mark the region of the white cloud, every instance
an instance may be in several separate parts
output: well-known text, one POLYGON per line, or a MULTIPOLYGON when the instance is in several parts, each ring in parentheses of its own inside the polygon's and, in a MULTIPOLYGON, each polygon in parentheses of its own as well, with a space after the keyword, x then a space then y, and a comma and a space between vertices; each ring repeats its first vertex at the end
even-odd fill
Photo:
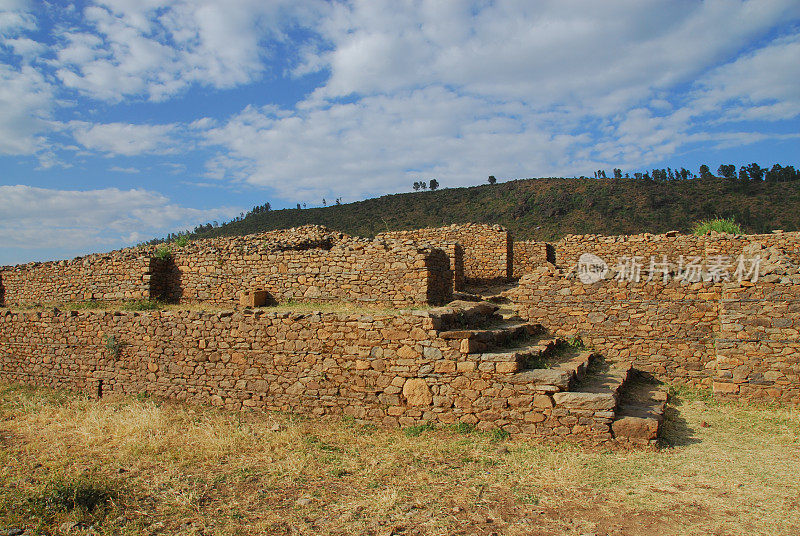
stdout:
POLYGON ((4 38, 17 35, 22 31, 36 29, 36 24, 35 18, 30 14, 30 3, 25 0, 0 0, 0 38, 4 38))
POLYGON ((226 150, 207 163, 210 178, 236 180, 277 190, 278 194, 291 201, 314 201, 323 197, 346 195, 351 197, 406 189, 418 177, 436 176, 443 186, 474 184, 476 178, 490 173, 503 176, 522 176, 531 172, 548 173, 565 165, 572 146, 582 139, 582 135, 553 134, 540 127, 537 116, 526 113, 519 103, 500 105, 475 97, 459 95, 442 88, 430 88, 401 94, 368 97, 351 104, 334 104, 304 109, 294 113, 249 107, 222 127, 211 129, 206 133, 209 144, 223 146, 226 150))
POLYGON ((87 149, 106 153, 110 156, 132 156, 144 154, 157 154, 162 155, 175 153, 180 143, 176 138, 178 127, 174 125, 144 125, 121 123, 93 124, 75 121, 67 125, 77 142, 87 149))
POLYGON ((87 28, 64 33, 57 55, 57 75, 64 85, 95 98, 117 102, 128 96, 144 96, 154 101, 166 100, 194 84, 223 88, 229 88, 254 81, 264 74, 272 43, 284 39, 284 30, 303 20, 313 20, 317 17, 313 2, 233 0, 223 3, 212 0, 193 1, 183 0, 167 3, 156 1, 101 0, 83 10, 83 22, 87 28))
POLYGON ((9 39, 5 41, 5 44, 11 48, 14 54, 22 57, 25 62, 30 62, 42 54, 47 50, 47 47, 41 43, 28 38, 21 37, 19 38, 9 39))
POLYGON ((698 112, 712 112, 722 109, 721 119, 729 121, 752 120, 762 120, 775 121, 790 119, 800 115, 800 38, 800 34, 788 37, 780 38, 763 47, 718 68, 698 82, 699 90, 693 103, 698 112))
POLYGON ((670 157, 687 145, 706 142, 728 144, 737 139, 744 144, 781 136, 740 132, 707 132, 708 117, 792 117, 798 100, 797 37, 780 38, 741 58, 741 49, 786 20, 800 18, 800 5, 790 0, 689 2, 529 2, 521 1, 482 3, 358 1, 336 5, 319 29, 328 46, 309 47, 297 73, 328 69, 331 77, 308 98, 292 108, 250 107, 207 133, 208 142, 226 149, 207 162, 207 176, 273 188, 288 200, 337 195, 343 191, 354 196, 397 191, 423 175, 437 176, 443 185, 472 184, 487 172, 502 176, 577 174, 604 166, 638 167, 670 157), (699 79, 695 93, 675 89, 699 79), (737 103, 724 112, 723 103, 737 103))
POLYGON ((30 155, 45 149, 45 140, 42 134, 51 128, 49 120, 51 114, 54 89, 41 74, 29 66, 23 66, 19 69, 0 63, 0 154, 15 155, 30 155))
POLYGON ((0 248, 58 248, 72 250, 85 248, 102 249, 110 244, 119 245, 189 228, 208 221, 230 218, 242 211, 237 207, 224 207, 208 210, 188 208, 173 203, 166 197, 155 192, 140 189, 122 190, 114 188, 80 191, 37 188, 24 185, 0 186, 0 248))
POLYGON ((109 168, 109 171, 120 173, 133 174, 138 174, 141 170, 137 168, 131 167, 127 167, 113 166, 109 168))
POLYGON ((369 0, 339 6, 334 15, 321 25, 321 34, 332 44, 329 51, 313 54, 306 63, 331 69, 330 81, 317 93, 321 98, 353 94, 385 93, 430 85, 445 85, 472 94, 524 101, 532 107, 569 106, 592 113, 609 114, 651 97, 650 91, 689 81, 721 60, 736 54, 745 42, 770 30, 776 23, 800 13, 796 0, 690 2, 670 0, 651 2, 581 2, 508 0, 495 2, 449 3, 432 0, 413 3, 369 0))

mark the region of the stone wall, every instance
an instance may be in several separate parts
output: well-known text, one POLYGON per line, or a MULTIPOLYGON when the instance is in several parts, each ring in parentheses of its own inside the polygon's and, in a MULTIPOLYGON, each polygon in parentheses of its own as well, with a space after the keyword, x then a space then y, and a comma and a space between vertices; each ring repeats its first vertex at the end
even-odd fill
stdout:
POLYGON ((468 280, 486 280, 511 277, 513 269, 513 242, 510 232, 499 225, 477 224, 461 224, 444 227, 382 233, 378 237, 395 239, 412 240, 422 243, 429 243, 437 247, 443 242, 457 242, 463 249, 464 276, 468 280))
POLYGON ((507 294, 522 318, 541 324, 557 335, 568 337, 578 336, 607 357, 631 361, 637 369, 653 373, 660 377, 710 385, 709 363, 714 361, 715 326, 719 316, 720 283, 702 282, 686 285, 676 281, 665 283, 658 281, 640 282, 605 280, 589 285, 554 269, 540 268, 536 272, 523 276, 518 287, 507 294))
POLYGON ((90 300, 130 300, 150 297, 151 259, 149 255, 137 250, 125 250, 102 254, 96 254, 69 260, 0 267, 0 279, 3 289, 1 303, 8 305, 31 305, 47 303, 90 300))
POLYGON ((513 277, 520 277, 524 274, 529 273, 549 262, 554 264, 555 258, 553 246, 545 242, 523 241, 513 241, 513 277))
POLYGON ((141 312, 60 312, 56 311, 0 312, 0 380, 85 390, 93 394, 148 394, 170 398, 206 401, 231 409, 254 407, 313 415, 342 414, 387 426, 464 422, 482 429, 503 428, 512 433, 575 439, 610 438, 609 425, 614 413, 604 409, 576 412, 553 406, 557 388, 548 377, 547 386, 535 381, 538 372, 545 372, 563 379, 564 372, 538 371, 521 372, 478 354, 462 354, 461 341, 439 338, 440 331, 457 327, 464 314, 447 308, 448 314, 431 311, 392 315, 368 315, 329 313, 273 313, 245 310, 223 314, 182 310, 141 312))
POLYGON ((462 246, 456 242, 438 242, 435 247, 443 250, 448 257, 451 270, 453 274, 453 291, 462 291, 465 285, 464 264, 464 255, 462 246))
POLYGON ((445 303, 452 298, 453 278, 448 257, 443 250, 408 242, 347 238, 319 247, 294 249, 267 246, 259 240, 234 240, 211 247, 202 241, 174 249, 172 257, 160 273, 158 287, 162 297, 168 301, 199 302, 222 305, 238 303, 241 291, 256 289, 268 290, 274 301, 333 300, 401 307, 445 303))
POLYGON ((662 379, 710 387, 723 394, 734 394, 742 398, 762 398, 800 404, 800 282, 796 267, 784 266, 766 251, 758 282, 716 281, 685 282, 674 280, 634 281, 607 279, 589 284, 582 283, 575 274, 545 266, 521 278, 518 287, 506 293, 523 319, 541 324, 558 335, 566 337, 579 336, 598 351, 611 358, 629 360, 639 369, 650 372, 662 379))
POLYGON ((714 391, 721 394, 754 399, 779 400, 792 403, 800 403, 800 278, 795 277, 790 283, 725 288, 720 303, 720 327, 716 345, 716 361, 714 369, 714 391))
POLYGON ((652 256, 659 258, 665 255, 675 260, 682 255, 687 258, 692 257, 710 258, 718 256, 737 257, 749 246, 755 243, 761 244, 765 247, 774 247, 782 250, 784 255, 797 264, 800 263, 800 232, 773 233, 758 235, 731 235, 715 233, 702 236, 688 235, 673 232, 659 235, 648 234, 614 236, 594 235, 568 235, 553 244, 556 264, 561 267, 568 268, 576 264, 581 254, 590 253, 597 255, 610 263, 615 263, 619 258, 637 256, 647 260, 652 256))
POLYGON ((336 300, 402 307, 445 303, 452 298, 454 279, 448 255, 452 258, 458 272, 454 280, 458 286, 463 279, 463 253, 456 243, 443 243, 445 251, 408 240, 370 240, 350 237, 320 226, 307 226, 239 237, 226 237, 195 241, 180 247, 174 244, 123 250, 62 261, 7 267, 0 270, 4 305, 27 305, 92 300, 109 301, 157 298, 169 301, 202 302, 218 305, 238 304, 240 292, 261 289, 269 291, 275 301, 302 300, 336 300))

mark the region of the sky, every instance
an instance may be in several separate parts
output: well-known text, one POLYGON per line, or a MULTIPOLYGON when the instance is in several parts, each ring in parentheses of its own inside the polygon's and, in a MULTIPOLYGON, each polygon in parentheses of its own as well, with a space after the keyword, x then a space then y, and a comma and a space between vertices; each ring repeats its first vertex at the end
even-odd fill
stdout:
POLYGON ((208 222, 227 220, 268 201, 274 208, 322 205, 322 199, 346 202, 411 190, 414 181, 436 178, 443 188, 482 184, 490 174, 500 181, 532 177, 592 175, 594 170, 619 168, 630 173, 656 167, 685 167, 696 172, 700 164, 800 164, 800 3, 796 0, 586 0, 494 1, 138 0, 52 1, 0 0, 0 265, 64 258, 128 246, 208 222))

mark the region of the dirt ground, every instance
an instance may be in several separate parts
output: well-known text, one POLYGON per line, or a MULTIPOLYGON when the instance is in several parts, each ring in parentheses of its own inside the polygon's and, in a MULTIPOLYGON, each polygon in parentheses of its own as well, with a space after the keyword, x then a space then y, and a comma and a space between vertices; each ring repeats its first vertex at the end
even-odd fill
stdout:
POLYGON ((545 443, 496 433, 479 433, 464 427, 384 430, 337 418, 318 420, 277 413, 219 411, 210 407, 132 398, 89 400, 77 394, 0 384, 0 530, 25 529, 27 534, 235 535, 256 534, 344 534, 584 535, 800 535, 800 416, 795 409, 713 401, 707 392, 673 388, 661 449, 652 452, 545 443))

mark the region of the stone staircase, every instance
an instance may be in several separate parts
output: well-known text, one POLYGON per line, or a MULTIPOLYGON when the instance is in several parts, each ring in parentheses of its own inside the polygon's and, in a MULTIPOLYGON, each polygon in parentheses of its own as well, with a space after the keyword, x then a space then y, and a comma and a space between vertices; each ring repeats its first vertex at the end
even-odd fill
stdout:
POLYGON ((607 362, 602 356, 588 350, 571 346, 564 340, 550 336, 541 325, 526 323, 517 317, 505 297, 497 295, 483 301, 461 301, 451 304, 460 321, 454 325, 452 318, 437 335, 461 355, 458 365, 459 372, 478 371, 503 375, 506 382, 523 387, 534 394, 531 411, 543 411, 539 427, 557 436, 579 440, 614 441, 641 445, 656 444, 666 402, 666 392, 663 386, 651 378, 633 369, 629 362, 607 362))

